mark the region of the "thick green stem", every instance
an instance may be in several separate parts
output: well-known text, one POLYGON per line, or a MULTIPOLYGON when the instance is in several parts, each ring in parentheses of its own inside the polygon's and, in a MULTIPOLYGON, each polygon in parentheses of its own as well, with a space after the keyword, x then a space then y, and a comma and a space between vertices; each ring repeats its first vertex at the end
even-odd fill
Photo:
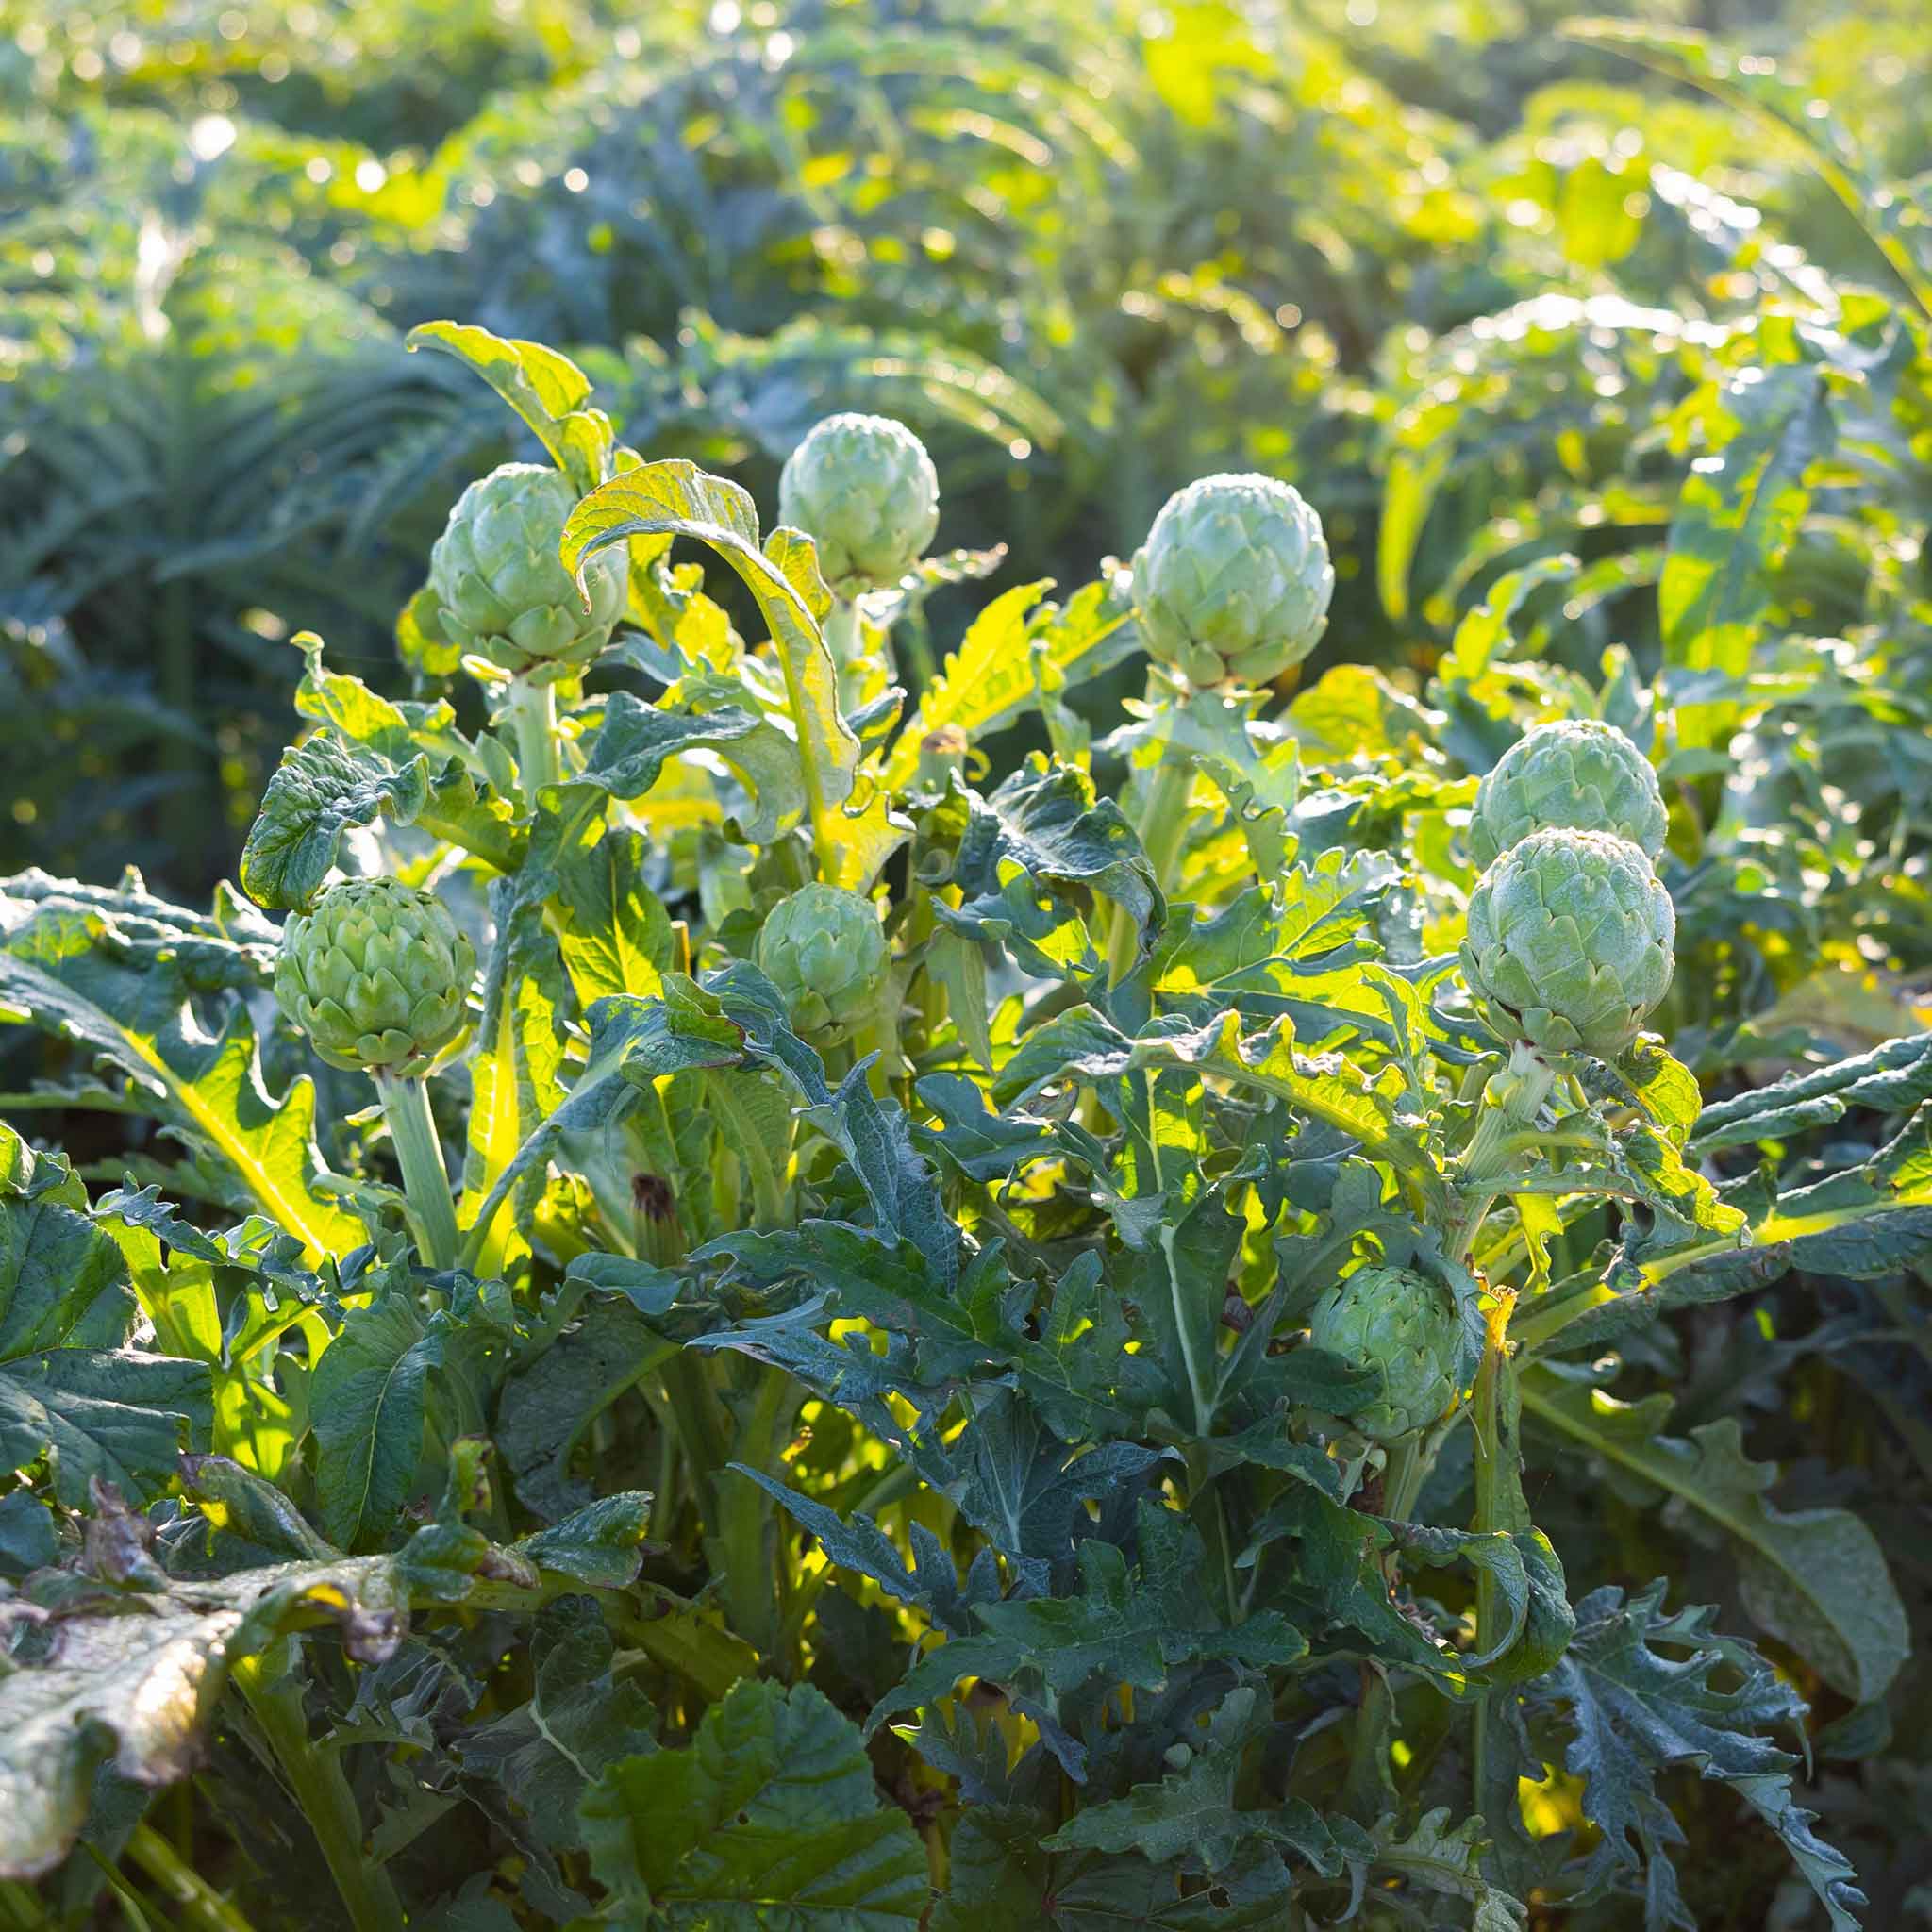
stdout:
MULTIPOLYGON (((1392 1523, 1407 1523, 1412 1519, 1423 1490, 1435 1465, 1449 1426, 1445 1424, 1424 1434, 1410 1434, 1388 1449, 1383 1479, 1382 1518, 1392 1523)), ((1392 1591, 1399 1582, 1401 1551, 1397 1546, 1386 1551, 1381 1560, 1382 1571, 1392 1591)))
POLYGON ((891 1082, 905 1064, 898 1033, 903 1001, 890 968, 872 1014, 857 1031, 852 1044, 855 1062, 870 1055, 877 1055, 867 1074, 868 1087, 876 1098, 888 1097, 891 1082))
POLYGON ((850 710, 858 703, 863 684, 863 627, 857 601, 835 595, 824 627, 824 639, 837 671, 841 710, 850 710))
POLYGON ((418 1231, 424 1259, 432 1269, 447 1269, 457 1265, 459 1239, 448 1176, 429 1105, 425 1077, 401 1077, 378 1071, 374 1076, 404 1180, 405 1192, 418 1231))
POLYGON ((406 1915, 386 1869, 367 1853, 356 1802, 333 1752, 317 1747, 309 1739, 293 1640, 282 1639, 261 1654, 237 1660, 231 1676, 267 1739, 297 1808, 311 1829, 344 1905, 354 1932, 402 1932, 406 1915))
MULTIPOLYGON (((1192 778, 1192 759, 1169 742, 1163 744, 1159 759, 1151 775, 1147 795, 1137 830, 1160 889, 1164 891, 1171 886, 1187 833, 1187 805, 1192 778)), ((1135 962, 1138 937, 1134 918, 1125 905, 1115 906, 1108 948, 1108 982, 1111 987, 1125 977, 1135 962)))
POLYGON ((1424 1437, 1411 1433, 1389 1450, 1384 1480, 1383 1517, 1391 1522, 1408 1522, 1435 1457, 1425 1453, 1424 1437))
POLYGON ((145 1823, 137 1826, 125 1854, 189 1921, 208 1932, 254 1932, 248 1919, 187 1864, 168 1840, 145 1823))
MULTIPOLYGON (((716 1495, 717 1548, 721 1557, 731 1627, 756 1646, 769 1668, 775 1666, 790 1674, 798 1660, 787 1651, 788 1571, 778 1558, 776 1504, 761 1487, 725 1469, 712 1487, 716 1495)), ((759 1366, 753 1404, 734 1444, 737 1461, 768 1474, 775 1474, 784 1444, 794 1427, 800 1391, 784 1372, 759 1366)))
POLYGON ((42 1903, 34 1890, 22 1883, 0 1881, 0 1927, 6 1932, 42 1932, 47 1924, 42 1903))
POLYGON ((1454 1265, 1465 1263, 1497 1190, 1486 1184, 1504 1171, 1522 1134, 1532 1125, 1554 1082, 1555 1074, 1535 1054, 1520 1043, 1513 1048, 1507 1064, 1491 1075, 1485 1088, 1474 1130, 1457 1165, 1456 1175, 1460 1201, 1447 1251, 1454 1265))
POLYGON ((1197 1433, 1204 1439, 1211 1435, 1216 1409, 1215 1396, 1208 1377, 1208 1365, 1201 1361, 1191 1334, 1189 1303, 1196 1284, 1187 1277, 1174 1244, 1174 1228, 1163 1226, 1158 1235, 1165 1262, 1174 1324, 1192 1402, 1197 1433))
POLYGON ((534 809, 539 789, 559 781, 561 771, 557 733, 556 689, 554 682, 535 683, 525 677, 514 677, 509 684, 509 711, 516 741, 519 774, 525 804, 534 809))
POLYGON ((661 1384, 689 1464, 708 1534, 706 1547, 719 1577, 731 1628, 770 1664, 781 1660, 786 1651, 786 1624, 774 1533, 774 1503, 759 1486, 733 1475, 727 1466, 733 1459, 769 1474, 795 1421, 798 1386, 780 1371, 756 1368, 748 1414, 731 1415, 713 1378, 730 1372, 730 1364, 711 1361, 687 1349, 662 1367, 661 1384))
MULTIPOLYGON (((1472 1528, 1479 1534, 1514 1531, 1518 1526, 1515 1430, 1505 1425, 1506 1412, 1513 1414, 1514 1403, 1506 1399, 1506 1381, 1513 1374, 1505 1340, 1510 1303, 1507 1298, 1491 1312, 1486 1347, 1471 1401, 1471 1419, 1474 1440, 1474 1508, 1472 1528)), ((1476 1807, 1481 1809, 1488 1788, 1489 1729, 1491 1718, 1491 1695, 1479 1692, 1473 1714, 1472 1774, 1476 1807)), ((1501 1615, 1499 1588, 1494 1572, 1486 1565, 1476 1570, 1476 1633, 1478 1647, 1488 1649, 1494 1641, 1501 1615)))

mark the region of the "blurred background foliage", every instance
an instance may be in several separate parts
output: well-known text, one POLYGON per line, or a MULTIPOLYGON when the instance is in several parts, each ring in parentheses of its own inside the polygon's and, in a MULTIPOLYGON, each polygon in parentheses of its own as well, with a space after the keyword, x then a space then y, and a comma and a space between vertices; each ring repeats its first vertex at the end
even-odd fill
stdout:
MULTIPOLYGON (((1006 580, 1083 580, 1102 555, 1128 553, 1169 490, 1212 469, 1257 467, 1294 479, 1325 516, 1342 580, 1324 657, 1424 675, 1494 575, 1546 549, 1576 550, 1591 574, 1556 591, 1579 663, 1616 639, 1654 661, 1658 544, 1699 435, 1688 417, 1771 313, 1835 329, 1848 285, 1895 289, 1896 272, 1794 140, 1560 27, 1567 8, 1540 0, 1301 0, 1291 6, 1054 0, 674 0, 646 8, 602 0, 0 0, 0 750, 15 776, 0 861, 104 877, 125 861, 188 893, 226 871, 288 726, 295 629, 324 632, 335 661, 400 686, 391 629, 461 482, 506 453, 496 411, 455 368, 402 351, 410 325, 447 315, 567 347, 636 446, 734 473, 769 506, 779 463, 818 415, 858 405, 904 415, 933 443, 946 489, 942 544, 1011 543, 1006 580)), ((1927 164, 1932 42, 1911 0, 1764 8, 1685 0, 1642 9, 1651 24, 1745 32, 1765 75, 1794 76, 1856 129, 1874 179, 1904 181, 1927 164)), ((1870 527, 1805 545, 1815 631, 1869 622, 1879 577, 1870 527)), ((1894 494, 1923 486, 1924 449, 1893 449, 1894 494)))

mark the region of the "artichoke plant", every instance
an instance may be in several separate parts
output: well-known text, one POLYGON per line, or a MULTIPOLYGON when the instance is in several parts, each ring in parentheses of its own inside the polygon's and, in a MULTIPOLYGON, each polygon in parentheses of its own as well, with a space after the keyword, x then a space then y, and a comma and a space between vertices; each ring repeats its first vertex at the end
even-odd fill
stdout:
POLYGON ((563 528, 578 499, 569 480, 554 468, 508 462, 471 484, 459 497, 430 556, 430 586, 446 637, 464 651, 486 658, 515 675, 542 679, 588 662, 601 652, 625 608, 628 568, 619 548, 588 558, 584 579, 590 608, 558 557, 563 528))
POLYGON ((1671 900, 1641 847, 1609 832, 1551 827, 1532 833, 1500 856, 1483 874, 1471 896, 1461 965, 1472 991, 1497 1034, 1544 1053, 1586 1052, 1607 1059, 1624 1051, 1671 985, 1675 917, 1671 900))
POLYGON ((1456 1369, 1460 1337, 1457 1313, 1445 1289, 1408 1268, 1370 1264, 1356 1271, 1322 1298, 1309 1320, 1313 1344, 1359 1367, 1375 1366, 1383 1372, 1384 1389, 1377 1400, 1350 1417, 1356 1428, 1377 1441, 1394 1441, 1431 1424, 1446 1411, 1457 1395, 1456 1369))
POLYGON ((792 452, 780 476, 780 522, 805 531, 814 539, 822 573, 836 595, 848 600, 863 591, 896 585, 917 563, 937 532, 940 489, 934 464, 920 439, 903 424, 886 417, 843 412, 819 422, 792 452))
POLYGON ((1552 721, 1537 725, 1513 744, 1479 784, 1469 832, 1469 848, 1478 867, 1485 867, 1530 833, 1553 826, 1612 832, 1635 844, 1652 860, 1662 850, 1668 819, 1657 774, 1645 756, 1614 725, 1593 719, 1552 721))
POLYGON ((1168 498, 1132 563, 1133 594, 1149 654, 1196 688, 1269 683, 1307 656, 1324 630, 1335 577, 1319 516, 1293 488, 1274 478, 1253 474, 1209 475, 1168 498))
POLYGON ((466 997, 476 967, 474 946, 438 898, 386 876, 348 879, 328 888, 309 911, 291 916, 284 928, 275 977, 275 995, 287 1015, 306 1032, 318 1055, 335 1067, 399 1076, 426 1072, 432 1059, 460 1036, 466 1023, 466 997))
POLYGON ((824 884, 808 884, 779 903, 765 920, 757 945, 757 963, 783 997, 795 1031, 823 1044, 833 1043, 874 1015, 890 964, 887 943, 872 902, 859 894, 824 884))

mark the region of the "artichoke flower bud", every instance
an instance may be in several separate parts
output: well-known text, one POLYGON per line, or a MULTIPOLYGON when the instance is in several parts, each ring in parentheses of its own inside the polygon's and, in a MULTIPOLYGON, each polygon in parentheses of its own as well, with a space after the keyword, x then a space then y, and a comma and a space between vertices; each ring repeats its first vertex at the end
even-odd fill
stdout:
POLYGON ((1430 1425, 1446 1411, 1457 1393, 1455 1372, 1460 1338, 1459 1319, 1448 1292, 1437 1283, 1408 1269, 1385 1264, 1361 1267, 1324 1296, 1310 1318, 1312 1343, 1359 1367, 1379 1366, 1385 1378, 1382 1396, 1349 1419, 1355 1427, 1376 1441, 1391 1441, 1430 1425))
POLYGON ((919 561, 936 533, 939 517, 939 484, 933 462, 920 439, 903 424, 890 418, 843 412, 823 420, 810 430, 785 463, 780 479, 780 523, 806 531, 816 544, 821 571, 834 593, 848 600, 864 591, 897 585, 919 561))
POLYGON ((1555 721, 1537 725, 1510 747, 1479 784, 1469 831, 1469 849, 1478 867, 1485 867, 1530 833, 1554 826, 1610 832, 1629 841, 1654 860, 1664 845, 1667 814, 1655 769, 1625 735, 1610 724, 1586 719, 1555 721))
POLYGON ((1471 897, 1461 966, 1471 989, 1497 1034, 1545 1054, 1581 1051, 1611 1059, 1633 1041, 1645 1017, 1669 990, 1674 969, 1674 913, 1671 899, 1640 847, 1610 833, 1555 827, 1532 833, 1502 855, 1480 877, 1471 897))
POLYGON ((825 885, 809 883, 778 904, 767 917, 758 938, 757 963, 784 999, 794 1031, 819 1043, 831 1044, 872 1017, 887 978, 890 952, 873 904, 860 894, 825 885))
POLYGON ((1214 475, 1197 481, 1167 499, 1132 563, 1133 596, 1149 655, 1198 689, 1234 682, 1257 687, 1271 682, 1307 656, 1324 631, 1335 576, 1319 516, 1293 488, 1274 478, 1253 474, 1214 475))
POLYGON ((484 658, 511 673, 545 682, 591 661, 604 649, 627 603, 627 564, 621 547, 600 552, 587 561, 584 580, 591 604, 587 611, 575 581, 558 558, 562 532, 578 498, 567 477, 546 466, 508 462, 471 484, 459 497, 430 554, 430 586, 446 637, 465 652, 484 658))
POLYGON ((351 878, 329 887, 308 912, 292 915, 285 925, 275 975, 275 991, 285 1013, 307 1033, 317 1055, 337 1067, 404 1076, 426 1072, 430 1061, 462 1033, 467 1022, 466 998, 475 969, 475 948, 438 898, 388 877, 351 878))

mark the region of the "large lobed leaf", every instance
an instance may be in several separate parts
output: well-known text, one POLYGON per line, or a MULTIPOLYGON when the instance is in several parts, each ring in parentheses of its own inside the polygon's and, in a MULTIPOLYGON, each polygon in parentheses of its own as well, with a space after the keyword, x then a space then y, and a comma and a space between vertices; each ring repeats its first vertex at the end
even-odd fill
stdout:
POLYGON ((503 1550, 475 1534, 428 1524, 393 1555, 298 1559, 206 1579, 165 1576, 142 1549, 145 1529, 110 1494, 98 1489, 103 1557, 80 1576, 45 1570, 25 1583, 12 1621, 12 1656, 0 1661, 0 1876, 33 1877, 58 1863, 85 1824, 95 1771, 109 1761, 120 1777, 155 1787, 184 1776, 198 1759, 202 1737, 232 1668, 291 1632, 332 1627, 350 1657, 375 1663, 394 1653, 413 1610, 465 1602, 530 1607, 577 1580, 613 1588, 635 1574, 649 1499, 640 1494, 609 1498, 567 1524, 503 1550))
POLYGON ((776 1926, 812 1927, 815 1932, 894 1932, 918 1925, 929 1901, 924 1851, 905 1814, 881 1799, 856 1728, 814 1688, 744 1680, 708 1711, 691 1746, 624 1758, 609 1766, 583 1795, 578 1813, 596 1876, 610 1890, 624 1923, 679 1932, 759 1932, 776 1926))
POLYGON ((72 1040, 91 1058, 125 1075, 142 1105, 213 1163, 241 1200, 301 1239, 311 1260, 355 1247, 362 1240, 362 1224, 325 1194, 313 1136, 314 1089, 299 1077, 277 1101, 263 1090, 253 1019, 240 994, 261 984, 275 931, 238 899, 224 897, 212 916, 197 917, 153 899, 132 879, 116 891, 86 887, 29 873, 0 888, 0 1015, 72 1040), (222 1014, 220 1032, 208 1034, 196 1012, 207 1002, 222 1014))

